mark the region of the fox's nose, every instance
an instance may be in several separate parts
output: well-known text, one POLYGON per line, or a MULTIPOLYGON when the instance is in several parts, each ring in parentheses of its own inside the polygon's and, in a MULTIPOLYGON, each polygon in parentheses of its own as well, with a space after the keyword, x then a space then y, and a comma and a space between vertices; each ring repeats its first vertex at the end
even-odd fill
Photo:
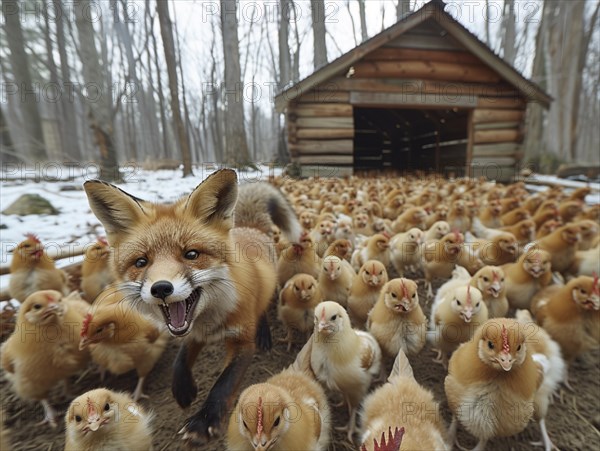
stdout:
POLYGON ((150 291, 152 296, 163 300, 174 292, 174 288, 171 282, 162 280, 154 283, 151 287, 150 291))

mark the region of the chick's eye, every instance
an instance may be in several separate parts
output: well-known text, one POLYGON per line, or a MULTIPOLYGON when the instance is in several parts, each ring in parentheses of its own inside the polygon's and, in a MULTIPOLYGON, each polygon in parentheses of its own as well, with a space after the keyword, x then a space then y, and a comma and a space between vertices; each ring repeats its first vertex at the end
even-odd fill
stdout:
POLYGON ((476 307, 479 307, 480 305, 480 304, 478 301, 476 304, 476 307))
POLYGON ((108 411, 110 408, 110 407, 109 403, 105 403, 104 407, 104 411, 108 411))
POLYGON ((274 422, 273 425, 273 427, 277 427, 280 423, 280 417, 277 417, 274 422))
POLYGON ((189 250, 184 254, 184 258, 188 260, 194 260, 198 258, 200 253, 196 250, 189 250))
POLYGON ((587 292, 582 288, 581 287, 580 291, 583 295, 584 294, 587 292))
POLYGON ((243 424, 246 429, 249 430, 247 423, 244 421, 243 420, 243 424))
POLYGON ((335 321, 337 319, 337 315, 333 315, 331 318, 332 321, 335 321))
POLYGON ((138 268, 142 268, 148 265, 148 261, 146 258, 142 257, 140 258, 138 258, 135 262, 135 267, 138 268))
POLYGON ((103 331, 103 327, 99 327, 96 332, 97 333, 101 333, 103 331))
POLYGON ((492 350, 494 349, 494 345, 492 341, 488 341, 488 348, 492 350))
POLYGON ((397 298, 397 297, 396 293, 392 292, 391 295, 393 298, 397 298))
POLYGON ((80 422, 82 421, 82 417, 78 415, 75 416, 75 420, 76 422, 80 422))
POLYGON ((415 298, 416 297, 416 293, 413 293, 412 296, 412 298, 415 298))
POLYGON ((456 298, 457 305, 459 305, 460 307, 461 303, 458 299, 457 299, 456 298))
POLYGON ((520 345, 517 347, 517 351, 520 351, 522 347, 522 345, 520 345))
POLYGON ((484 276, 483 278, 484 282, 488 282, 489 280, 489 278, 484 276))
POLYGON ((42 306, 40 304, 36 304, 32 307, 36 310, 39 310, 42 306))

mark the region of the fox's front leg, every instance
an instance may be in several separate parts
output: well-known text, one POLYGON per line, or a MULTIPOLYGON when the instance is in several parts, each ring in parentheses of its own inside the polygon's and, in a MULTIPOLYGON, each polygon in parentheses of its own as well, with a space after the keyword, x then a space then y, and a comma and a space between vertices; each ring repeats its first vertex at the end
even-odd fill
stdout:
POLYGON ((251 362, 254 352, 254 345, 227 342, 227 365, 215 383, 200 410, 187 420, 180 432, 191 447, 202 445, 215 436, 219 435, 222 421, 232 406, 245 373, 251 362))
POLYGON ((176 357, 173 370, 172 387, 172 394, 179 405, 183 408, 188 408, 195 399, 197 395, 197 387, 193 376, 192 369, 195 361, 204 344, 193 341, 187 341, 182 344, 176 357))

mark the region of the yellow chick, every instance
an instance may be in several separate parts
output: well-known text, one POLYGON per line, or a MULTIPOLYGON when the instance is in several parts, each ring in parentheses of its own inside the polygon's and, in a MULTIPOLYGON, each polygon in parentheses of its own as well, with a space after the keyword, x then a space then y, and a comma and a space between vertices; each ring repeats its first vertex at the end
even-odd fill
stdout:
POLYGON ((354 279, 348 299, 348 312, 353 325, 357 327, 364 328, 369 312, 377 302, 381 288, 388 280, 388 275, 385 266, 380 262, 376 260, 368 260, 360 269, 358 275, 354 279))
POLYGON ((350 265, 345 265, 343 261, 338 257, 334 255, 330 255, 324 258, 320 274, 319 273, 318 283, 323 299, 334 301, 345 307, 347 306, 348 298, 353 281, 356 275, 350 265))
POLYGON ((417 228, 413 228, 406 232, 394 235, 390 241, 390 260, 392 265, 400 277, 403 277, 406 270, 414 271, 420 267, 420 258, 421 260, 420 246, 423 240, 424 232, 417 228))
POLYGON ((432 307, 431 320, 432 340, 439 354, 436 360, 447 368, 448 354, 453 352, 460 344, 469 340, 478 326, 488 319, 488 313, 487 308, 482 298, 482 292, 468 284, 456 288, 443 296, 437 297, 432 307))
POLYGON ((110 253, 110 247, 105 238, 100 238, 94 243, 86 249, 85 257, 81 269, 81 289, 85 298, 91 304, 105 287, 114 281, 109 263, 110 253))
POLYGON ((472 278, 470 282, 471 286, 478 288, 481 292, 488 311, 488 318, 504 317, 508 314, 509 304, 506 295, 506 288, 504 271, 500 267, 494 266, 485 266, 476 273, 472 278))
POLYGON ((283 323, 287 330, 286 340, 288 344, 288 351, 291 350, 294 329, 306 335, 305 340, 308 338, 308 333, 313 329, 313 323, 314 309, 317 305, 323 299, 317 282, 313 276, 306 274, 295 274, 285 285, 281 291, 279 296, 278 311, 278 317, 283 323))
POLYGON ((117 393, 104 388, 100 388, 86 392, 72 401, 65 416, 66 432, 65 451, 135 450, 152 450, 152 430, 150 425, 153 415, 146 413, 144 409, 125 393, 117 393))
POLYGON ((272 451, 305 450, 326 451, 330 441, 331 415, 326 395, 322 387, 315 380, 310 367, 312 340, 309 340, 290 367, 270 378, 264 383, 252 385, 242 392, 236 406, 231 415, 227 431, 227 449, 231 451, 246 451, 267 450, 272 451))
POLYGON ((369 314, 367 325, 367 329, 377 340, 382 350, 387 355, 391 357, 397 355, 400 350, 409 355, 417 355, 425 345, 427 330, 427 320, 420 307, 416 283, 408 279, 399 278, 390 280, 383 287, 377 302, 369 314))
POLYGON ((331 301, 324 301, 316 308, 315 313, 311 355, 311 367, 317 379, 329 389, 342 393, 348 406, 349 413, 348 432, 348 438, 351 442, 356 426, 356 417, 357 409, 367 393, 374 377, 379 374, 381 362, 381 350, 375 338, 369 333, 353 329, 346 311, 341 305, 331 301))
POLYGON ((386 384, 380 387, 365 398, 361 416, 363 426, 361 436, 362 450, 369 451, 388 449, 400 450, 400 443, 396 447, 382 448, 381 439, 376 447, 372 441, 377 440, 389 429, 401 424, 405 431, 402 440, 402 449, 411 450, 450 450, 452 446, 448 443, 446 428, 440 412, 439 405, 435 400, 432 392, 419 385, 415 379, 409 361, 401 349, 397 356, 392 370, 386 384))
POLYGON ((64 299, 60 292, 52 290, 37 291, 29 296, 21 306, 15 331, 0 348, 0 362, 15 392, 20 398, 40 401, 45 411, 44 422, 56 427, 56 414, 48 401, 49 393, 56 385, 86 367, 90 353, 78 350, 78 332, 84 320, 83 314, 78 308, 73 306, 68 299, 64 299))

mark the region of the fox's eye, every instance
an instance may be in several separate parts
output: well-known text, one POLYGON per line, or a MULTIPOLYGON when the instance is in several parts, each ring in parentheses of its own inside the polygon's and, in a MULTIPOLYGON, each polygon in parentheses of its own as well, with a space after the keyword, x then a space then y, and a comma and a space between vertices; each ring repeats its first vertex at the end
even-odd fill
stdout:
POLYGON ((42 306, 40 304, 36 304, 33 306, 34 310, 39 310, 42 306))
POLYGON ((135 262, 135 267, 137 268, 141 268, 145 267, 148 263, 148 261, 146 258, 142 257, 140 258, 138 258, 135 262))
POLYGON ((278 416, 275 420, 273 424, 273 427, 277 427, 280 423, 280 417, 278 416))
POLYGON ((396 293, 392 292, 391 295, 393 298, 397 298, 397 297, 396 293))
POLYGON ((200 253, 196 250, 188 250, 184 255, 185 258, 189 260, 194 260, 198 258, 199 254, 200 253))
POLYGON ((331 318, 332 321, 335 321, 337 318, 337 313, 335 316, 334 314, 331 318))
POLYGON ((81 422, 82 420, 81 416, 77 415, 75 417, 75 421, 77 422, 81 422))
POLYGON ((104 411, 108 411, 110 408, 110 407, 109 403, 105 403, 104 407, 104 411))
POLYGON ((489 349, 493 350, 494 349, 494 345, 492 341, 488 341, 488 345, 489 349))

